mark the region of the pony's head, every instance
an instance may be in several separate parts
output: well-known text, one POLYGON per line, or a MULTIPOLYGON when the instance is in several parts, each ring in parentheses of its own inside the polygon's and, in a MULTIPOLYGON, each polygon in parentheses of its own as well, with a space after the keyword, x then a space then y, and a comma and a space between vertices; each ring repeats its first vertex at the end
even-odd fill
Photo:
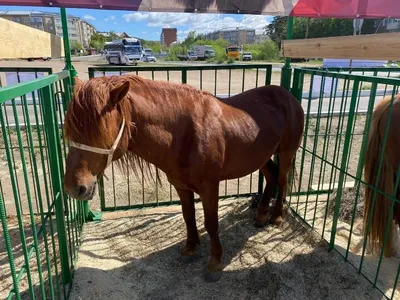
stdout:
POLYGON ((71 197, 80 200, 91 200, 95 193, 98 179, 104 172, 111 161, 120 159, 127 151, 130 135, 131 114, 129 112, 129 99, 130 79, 123 76, 114 77, 103 77, 92 79, 84 83, 78 79, 75 80, 75 86, 73 96, 66 113, 64 125, 65 137, 70 143, 70 151, 66 160, 66 169, 64 179, 64 189, 71 197))

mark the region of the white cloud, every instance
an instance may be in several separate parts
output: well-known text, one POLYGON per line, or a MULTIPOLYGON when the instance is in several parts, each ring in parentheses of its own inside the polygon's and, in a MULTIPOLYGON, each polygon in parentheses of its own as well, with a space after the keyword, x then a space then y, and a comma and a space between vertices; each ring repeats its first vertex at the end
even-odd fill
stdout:
POLYGON ((93 16, 87 14, 83 16, 83 19, 88 20, 90 20, 93 21, 97 19, 93 16))
POLYGON ((257 33, 261 33, 264 27, 269 24, 268 17, 259 15, 246 15, 241 20, 237 21, 232 17, 221 14, 199 14, 177 13, 158 13, 160 12, 148 13, 135 12, 122 15, 126 22, 147 22, 147 26, 152 27, 159 27, 166 28, 183 26, 191 28, 188 30, 182 31, 178 31, 178 40, 182 40, 186 37, 190 30, 196 31, 196 33, 206 34, 216 30, 230 29, 234 29, 238 28, 243 29, 255 29, 257 33))
POLYGON ((111 16, 106 18, 103 20, 107 22, 109 21, 113 21, 117 18, 115 16, 111 16))

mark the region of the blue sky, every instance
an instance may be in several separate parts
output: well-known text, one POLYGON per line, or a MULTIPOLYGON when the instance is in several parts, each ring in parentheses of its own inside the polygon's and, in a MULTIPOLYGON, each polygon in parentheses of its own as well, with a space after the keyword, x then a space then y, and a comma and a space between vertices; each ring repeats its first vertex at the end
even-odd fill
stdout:
MULTIPOLYGON (((205 33, 220 29, 249 28, 256 29, 256 33, 260 33, 265 26, 272 20, 272 16, 249 15, 207 14, 171 13, 154 13, 123 11, 101 10, 81 9, 67 9, 67 13, 84 19, 91 23, 100 31, 105 31, 126 32, 133 36, 149 40, 159 40, 161 29, 165 27, 178 28, 178 40, 184 39, 190 30, 194 30, 199 33, 205 33)), ((29 10, 55 12, 59 12, 59 8, 28 7, 0 6, 0 10, 15 10, 24 11, 29 10)))

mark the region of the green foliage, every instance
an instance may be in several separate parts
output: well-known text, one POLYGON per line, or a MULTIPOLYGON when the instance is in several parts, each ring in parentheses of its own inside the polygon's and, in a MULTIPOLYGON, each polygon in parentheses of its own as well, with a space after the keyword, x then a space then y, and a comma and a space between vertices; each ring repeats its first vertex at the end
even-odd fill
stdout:
MULTIPOLYGON (((324 18, 316 19, 312 18, 309 20, 308 33, 308 38, 340 36, 351 35, 353 34, 353 19, 346 19, 324 18)), ((281 40, 286 39, 287 29, 287 17, 276 16, 270 24, 265 27, 265 33, 280 47, 281 40)), ((307 18, 294 18, 293 35, 293 39, 303 39, 306 37, 307 27, 307 18)), ((366 19, 364 22, 362 29, 362 34, 369 34, 374 32, 374 20, 366 19)))
POLYGON ((108 36, 107 37, 103 35, 98 33, 94 33, 91 37, 89 44, 90 47, 95 49, 98 50, 103 50, 105 42, 110 42, 117 39, 118 39, 122 38, 113 31, 110 31, 108 36))
POLYGON ((143 49, 144 48, 149 48, 155 53, 159 53, 166 50, 168 48, 164 45, 163 45, 158 41, 150 41, 142 40, 143 49))
POLYGON ((252 53, 253 60, 273 60, 278 58, 279 56, 279 50, 275 42, 271 40, 267 40, 262 43, 258 44, 256 44, 244 45, 244 51, 247 51, 252 53))
POLYGON ((200 39, 196 41, 190 46, 199 45, 208 45, 212 46, 215 52, 215 58, 208 61, 212 62, 216 62, 220 63, 224 62, 227 58, 226 53, 226 48, 229 44, 229 42, 225 41, 225 40, 221 38, 217 40, 214 40, 216 41, 210 40, 200 39))
POLYGON ((101 50, 104 48, 104 44, 106 40, 106 37, 96 32, 91 37, 91 39, 89 45, 90 47, 95 49, 97 50, 101 50))
POLYGON ((70 43, 70 47, 71 51, 77 51, 84 50, 83 45, 77 41, 73 40, 70 43))
POLYGON ((167 55, 167 60, 174 61, 178 61, 178 55, 185 55, 187 52, 188 48, 185 46, 178 44, 176 45, 172 45, 174 46, 170 47, 168 57, 167 55))

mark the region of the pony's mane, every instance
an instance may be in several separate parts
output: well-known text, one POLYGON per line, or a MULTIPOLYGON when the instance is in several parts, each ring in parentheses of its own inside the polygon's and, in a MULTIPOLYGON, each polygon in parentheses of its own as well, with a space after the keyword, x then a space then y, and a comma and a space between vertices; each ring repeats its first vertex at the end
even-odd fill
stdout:
MULTIPOLYGON (((64 125, 64 130, 65 138, 72 141, 100 148, 110 148, 114 142, 115 134, 119 129, 121 124, 114 121, 118 114, 125 118, 125 131, 128 132, 129 139, 134 138, 134 132, 131 132, 131 128, 135 128, 132 122, 132 116, 131 103, 132 93, 127 93, 125 101, 118 102, 114 110, 108 103, 111 90, 127 81, 131 81, 131 86, 136 85, 139 89, 149 88, 150 82, 138 76, 130 75, 101 77, 91 79, 83 83, 76 84, 72 99, 69 105, 65 116, 64 125)), ((117 165, 125 175, 129 174, 129 169, 132 169, 136 177, 140 180, 140 175, 146 175, 148 179, 152 178, 154 180, 151 164, 130 151, 126 151, 124 155, 116 162, 117 165)), ((156 170, 156 176, 161 185, 158 169, 156 170)))

